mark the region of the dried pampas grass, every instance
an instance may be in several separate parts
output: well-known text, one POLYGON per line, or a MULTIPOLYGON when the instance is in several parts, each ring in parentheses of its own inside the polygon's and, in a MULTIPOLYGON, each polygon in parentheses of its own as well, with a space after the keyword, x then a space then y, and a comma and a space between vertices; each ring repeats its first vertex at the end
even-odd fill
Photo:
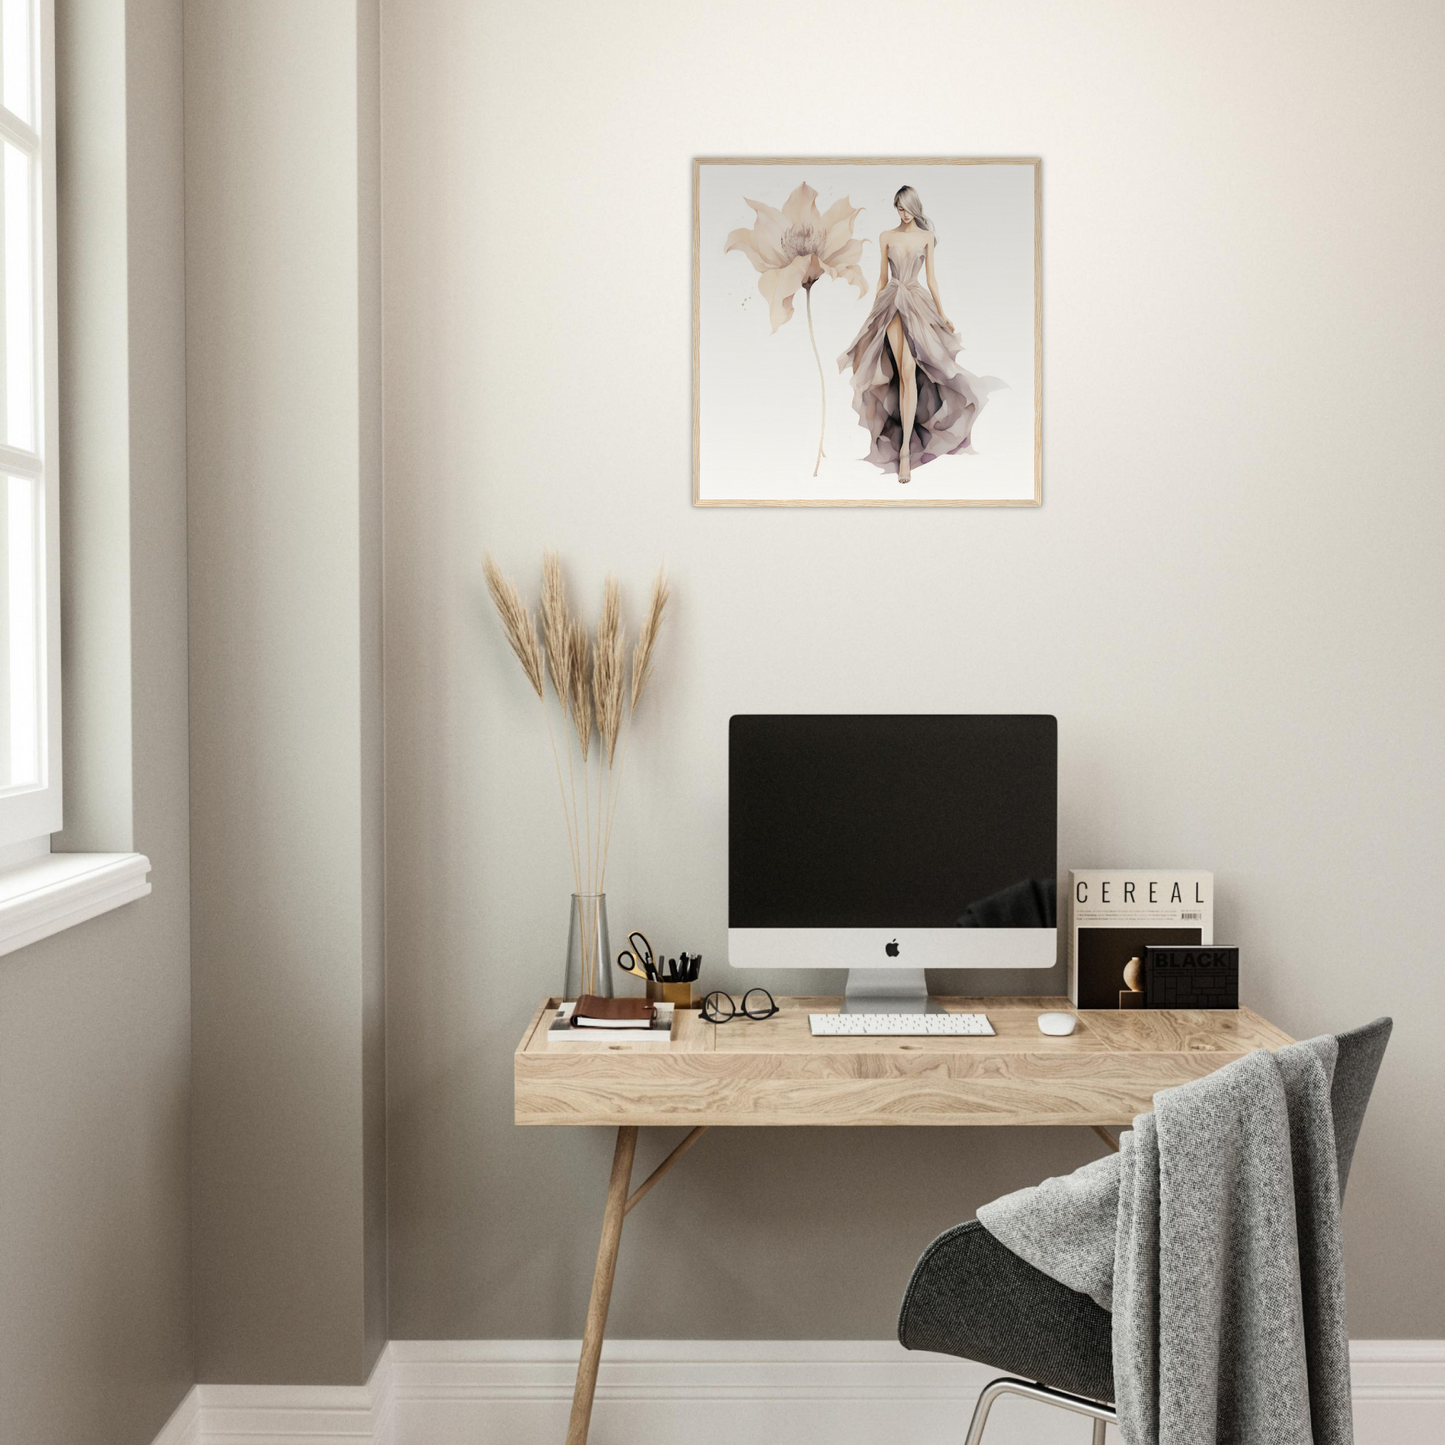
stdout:
POLYGON ((592 659, 588 637, 582 624, 574 618, 569 620, 569 675, 568 706, 584 765, 588 761, 594 720, 593 716, 591 686, 592 659))
POLYGON ((543 664, 532 614, 524 605, 514 585, 503 575, 492 557, 488 553, 484 559, 484 573, 487 587, 503 625, 504 632, 528 679, 540 700, 544 694, 543 664))
POLYGON ((550 549, 543 556, 541 607, 543 637, 549 670, 554 688, 559 698, 565 700, 570 694, 571 660, 568 606, 559 553, 550 549))
POLYGON ((631 654, 630 690, 627 675, 628 640, 619 584, 610 574, 605 581, 595 642, 570 606, 560 557, 554 549, 543 554, 540 602, 541 640, 534 616, 489 554, 484 559, 485 582, 508 640, 544 710, 567 820, 576 892, 586 894, 601 892, 632 719, 652 674, 654 653, 671 592, 664 572, 659 569, 631 654), (564 720, 563 742, 567 755, 565 780, 546 698, 547 677, 564 720), (596 740, 596 783, 589 772, 596 740), (572 740, 580 759, 581 779, 577 777, 572 740), (596 786, 596 818, 592 818, 592 787, 596 786))
POLYGON ((623 719, 625 691, 625 654, 619 588, 616 579, 609 577, 605 583, 603 605, 594 652, 593 687, 598 734, 609 768, 613 763, 623 719))
POLYGON ((659 569, 654 582, 650 600, 633 653, 632 667, 631 708, 636 710, 652 672, 652 655, 670 595, 670 588, 663 569, 659 569))

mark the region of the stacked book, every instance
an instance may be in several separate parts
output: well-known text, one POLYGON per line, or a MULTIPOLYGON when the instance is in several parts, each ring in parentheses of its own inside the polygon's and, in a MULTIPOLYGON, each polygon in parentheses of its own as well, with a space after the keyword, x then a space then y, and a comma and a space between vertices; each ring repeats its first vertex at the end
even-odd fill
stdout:
POLYGON ((1209 871, 1091 869, 1070 871, 1069 971, 1072 1003, 1080 1010, 1165 1007, 1161 997, 1150 999, 1145 991, 1145 960, 1150 948, 1210 946, 1213 935, 1213 875, 1209 871))
POLYGON ((565 1002, 558 1007, 548 1028, 546 1038, 549 1045, 637 1043, 670 1043, 675 1012, 675 1004, 637 999, 598 1000, 585 996, 575 1002, 565 1002))

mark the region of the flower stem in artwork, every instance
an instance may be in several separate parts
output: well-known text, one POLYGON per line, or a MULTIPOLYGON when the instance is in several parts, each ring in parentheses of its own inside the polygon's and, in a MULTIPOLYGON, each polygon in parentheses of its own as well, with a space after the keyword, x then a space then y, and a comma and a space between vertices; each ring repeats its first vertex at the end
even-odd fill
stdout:
POLYGON ((817 476, 823 454, 823 445, 826 426, 826 390, 825 377, 816 343, 811 312, 811 296, 812 286, 805 287, 809 333, 819 373, 822 408, 822 416, 820 424, 820 438, 813 476, 817 476))
POLYGON ((864 243, 852 235, 854 223, 860 212, 844 196, 821 214, 816 205, 817 192, 804 181, 791 193, 781 209, 756 200, 744 199, 758 217, 753 228, 738 228, 729 233, 723 252, 743 251, 759 274, 759 291, 768 303, 772 333, 793 317, 795 292, 801 287, 806 295, 810 339, 818 368, 823 412, 820 438, 813 476, 819 475, 826 425, 826 380, 816 342, 811 311, 811 287, 826 274, 855 285, 860 299, 867 295, 868 285, 858 264, 864 243))

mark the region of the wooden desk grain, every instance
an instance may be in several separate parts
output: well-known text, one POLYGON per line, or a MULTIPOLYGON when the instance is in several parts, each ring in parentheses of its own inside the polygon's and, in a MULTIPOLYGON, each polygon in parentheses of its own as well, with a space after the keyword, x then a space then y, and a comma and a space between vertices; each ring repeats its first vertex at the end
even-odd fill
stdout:
POLYGON ((1291 1038, 1252 1011, 1080 1011, 1076 1033, 1063 1038, 1041 1035, 1035 1020, 1043 1010, 1070 1010, 1067 1000, 1053 997, 946 998, 938 1001, 950 1012, 986 1012, 996 1031, 995 1037, 872 1038, 811 1036, 807 1014, 838 1009, 837 997, 779 997, 781 1012, 769 1020, 709 1024, 695 1011, 682 1011, 672 1044, 547 1045, 544 1029, 559 1001, 550 998, 536 1011, 515 1054, 515 1122, 520 1125, 707 1126, 1124 1125, 1151 1109, 1154 1092, 1201 1077, 1259 1047, 1276 1049, 1291 1038))

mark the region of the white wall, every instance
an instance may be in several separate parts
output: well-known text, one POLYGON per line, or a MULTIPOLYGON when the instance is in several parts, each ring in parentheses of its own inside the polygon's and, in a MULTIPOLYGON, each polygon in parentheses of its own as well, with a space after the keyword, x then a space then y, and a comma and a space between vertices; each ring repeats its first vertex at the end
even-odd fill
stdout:
MULTIPOLYGON (((530 1008, 560 981, 570 877, 536 708, 487 611, 479 572, 484 547, 527 576, 545 545, 559 545, 588 597, 615 567, 634 602, 661 557, 678 592, 644 734, 633 751, 610 883, 613 925, 704 953, 709 984, 724 984, 725 720, 746 710, 1042 710, 1061 721, 1061 866, 1162 864, 1216 871, 1220 938, 1243 946, 1246 1001, 1300 1036, 1392 1012, 1399 1025, 1353 1173, 1348 1221, 1354 1334, 1445 1336, 1441 1129, 1445 985, 1435 943, 1445 854, 1442 412, 1442 12, 1436 3, 948 4, 492 5, 394 0, 383 19, 386 342, 389 1136, 392 1338, 574 1335, 582 1313, 610 1144, 598 1134, 513 1128, 509 1055, 530 1008), (912 153, 1043 157, 1045 409, 1044 506, 1027 511, 709 511, 690 507, 690 160, 697 155, 904 155, 912 153)), ((1090 1158, 1092 1141, 1063 1132, 842 1132, 711 1137, 629 1227, 612 1320, 616 1336, 885 1337, 911 1260, 933 1234, 990 1196, 1090 1158), (702 1248, 722 1262, 702 1286, 694 1262, 702 1248)))

